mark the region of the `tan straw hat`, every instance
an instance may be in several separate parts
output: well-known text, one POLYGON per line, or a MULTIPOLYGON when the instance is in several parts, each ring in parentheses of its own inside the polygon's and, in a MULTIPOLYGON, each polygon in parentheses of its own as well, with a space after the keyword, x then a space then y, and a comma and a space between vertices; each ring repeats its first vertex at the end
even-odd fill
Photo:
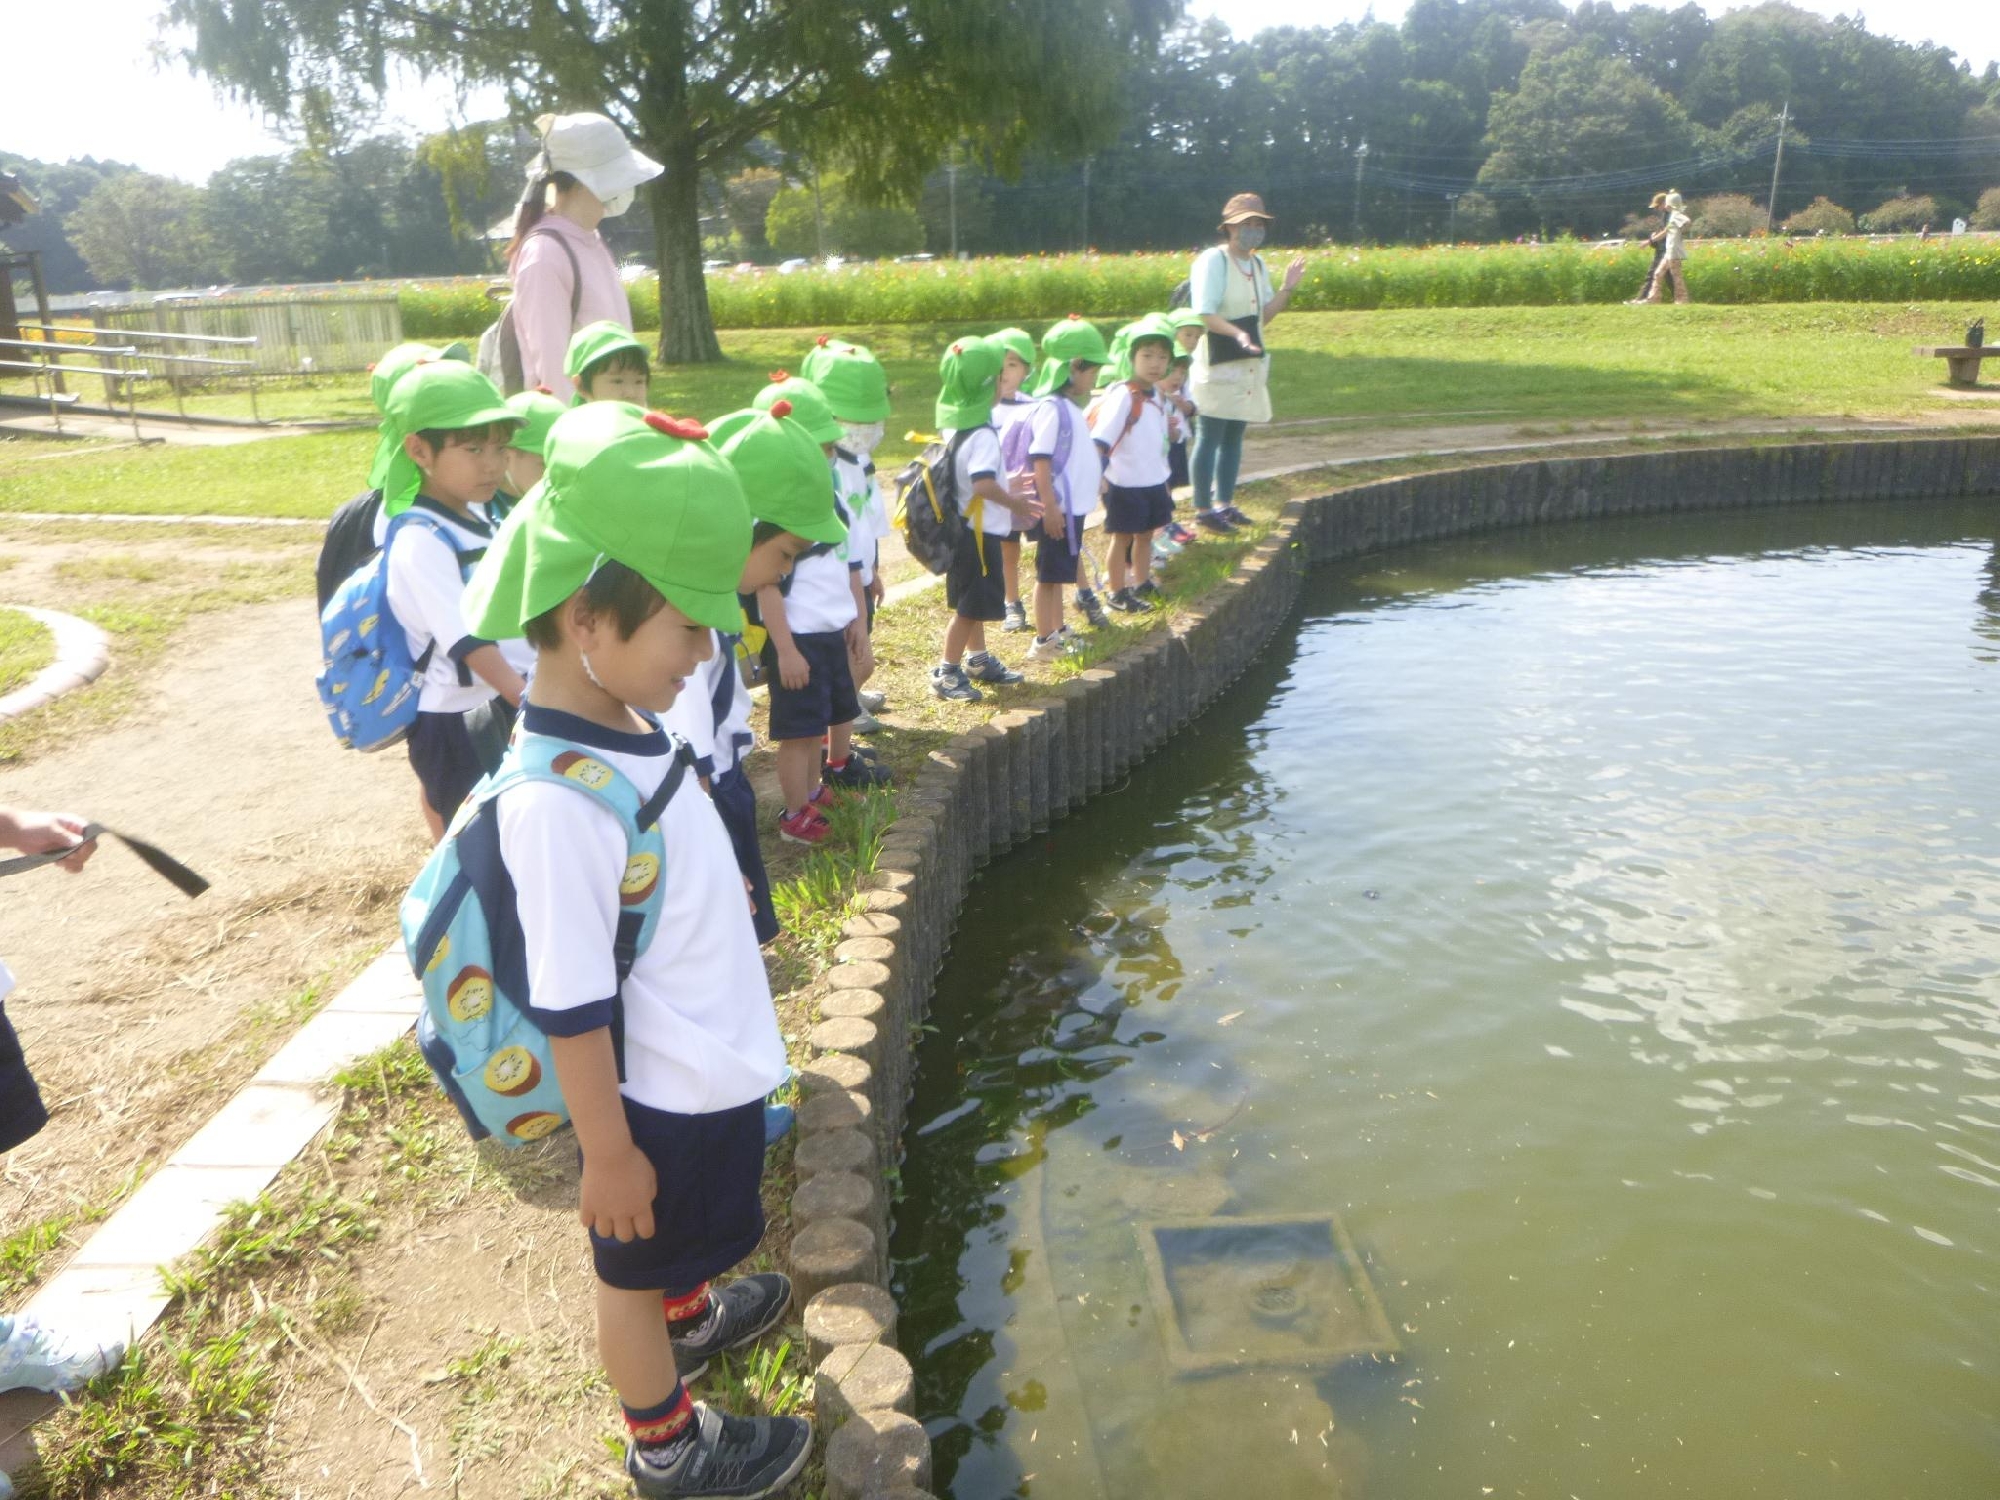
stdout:
POLYGON ((1224 229, 1231 225, 1254 219, 1270 222, 1275 218, 1266 208, 1260 196, 1253 193, 1241 193, 1230 198, 1224 206, 1220 227, 1224 229))

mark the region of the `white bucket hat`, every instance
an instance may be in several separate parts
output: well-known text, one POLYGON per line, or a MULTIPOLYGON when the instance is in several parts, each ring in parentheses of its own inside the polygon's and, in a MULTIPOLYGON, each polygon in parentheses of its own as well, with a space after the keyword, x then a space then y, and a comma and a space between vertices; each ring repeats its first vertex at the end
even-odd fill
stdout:
POLYGON ((634 149, 614 122, 601 114, 540 115, 534 123, 543 145, 542 152, 529 164, 528 175, 531 183, 547 171, 563 171, 575 177, 602 200, 611 200, 662 174, 663 166, 634 149))

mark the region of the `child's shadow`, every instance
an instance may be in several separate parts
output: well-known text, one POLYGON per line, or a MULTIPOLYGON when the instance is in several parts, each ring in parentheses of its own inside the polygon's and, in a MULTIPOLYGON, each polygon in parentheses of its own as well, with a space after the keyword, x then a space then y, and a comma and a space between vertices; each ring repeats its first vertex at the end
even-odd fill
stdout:
POLYGON ((518 1148, 506 1148, 489 1139, 476 1146, 479 1171, 496 1179, 523 1204, 540 1209, 575 1213, 580 1183, 580 1163, 574 1130, 566 1125, 544 1140, 518 1148))

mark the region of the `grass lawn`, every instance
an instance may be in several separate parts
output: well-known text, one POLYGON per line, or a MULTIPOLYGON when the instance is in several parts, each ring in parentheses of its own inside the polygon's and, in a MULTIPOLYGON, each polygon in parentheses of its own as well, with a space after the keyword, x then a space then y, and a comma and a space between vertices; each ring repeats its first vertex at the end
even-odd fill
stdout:
MULTIPOLYGON (((1333 416, 1399 426, 1462 422, 1652 419, 1683 423, 1743 417, 1907 417, 1938 410, 1939 370, 1910 354, 1911 344, 1958 337, 1965 315, 1960 304, 1811 304, 1745 306, 1509 308, 1290 314, 1272 328, 1274 404, 1280 420, 1333 416)), ((0 443, 0 510, 323 516, 363 486, 373 435, 341 432, 271 440, 251 447, 117 449, 53 459, 47 443, 0 443)), ((725 332, 725 364, 661 369, 652 379, 652 401, 665 410, 711 417, 745 404, 776 369, 795 369, 812 342, 807 330, 725 332)), ((913 451, 904 433, 931 430, 938 350, 959 330, 924 324, 839 329, 875 347, 891 378, 894 406, 879 463, 892 468, 913 451)), ((327 411, 366 409, 365 375, 316 382, 308 394, 327 411)))
POLYGON ((53 662, 55 654, 54 638, 47 628, 27 615, 12 609, 0 609, 0 694, 8 693, 24 685, 53 662))

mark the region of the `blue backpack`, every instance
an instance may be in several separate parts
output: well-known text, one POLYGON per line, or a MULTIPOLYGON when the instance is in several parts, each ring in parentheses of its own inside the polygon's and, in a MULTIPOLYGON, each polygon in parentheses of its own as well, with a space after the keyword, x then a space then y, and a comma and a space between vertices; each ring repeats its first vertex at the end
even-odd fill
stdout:
POLYGON ((388 556, 398 530, 413 523, 429 529, 454 550, 462 577, 467 579, 486 549, 462 550, 455 536, 441 520, 413 507, 391 519, 384 544, 336 588, 321 614, 323 664, 315 682, 335 737, 343 746, 371 753, 402 742, 416 720, 422 678, 435 651, 435 641, 414 661, 408 651, 407 636, 388 608, 388 556))
MULTIPOLYGON (((676 740, 672 762, 658 790, 645 800, 617 769, 564 739, 518 731, 501 765, 469 796, 402 902, 400 920, 406 953, 425 995, 416 1030, 419 1049, 476 1141, 492 1136, 510 1149, 543 1138, 569 1120, 547 1038, 525 1012, 529 997, 525 940, 517 909, 515 888, 501 855, 497 799, 506 789, 531 781, 555 782, 589 792, 622 821, 629 851, 614 942, 615 970, 620 987, 657 927, 665 884, 665 845, 658 821, 694 761, 687 744, 676 740)), ((620 996, 613 1000, 611 1031, 620 1081, 624 1079, 624 1011, 620 996)))

